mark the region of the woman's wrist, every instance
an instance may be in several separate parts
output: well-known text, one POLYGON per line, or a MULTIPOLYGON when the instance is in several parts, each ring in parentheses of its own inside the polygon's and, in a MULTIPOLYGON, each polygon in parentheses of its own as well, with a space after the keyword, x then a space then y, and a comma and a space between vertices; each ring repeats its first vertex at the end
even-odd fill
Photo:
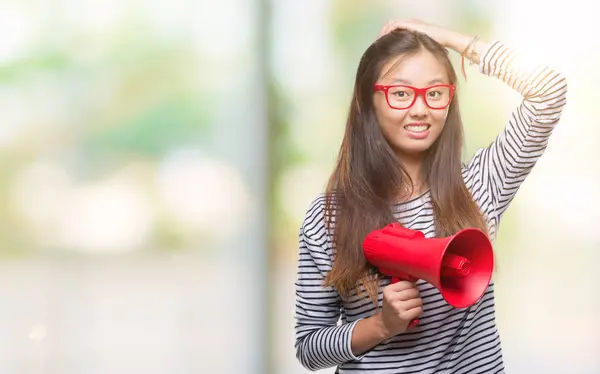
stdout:
POLYGON ((460 54, 465 54, 465 58, 469 58, 472 63, 479 64, 483 53, 487 50, 489 44, 486 42, 473 35, 464 34, 454 31, 449 31, 446 37, 445 36, 444 46, 453 50, 460 54))
POLYGON ((450 48, 460 54, 465 51, 471 42, 474 38, 474 36, 466 34, 461 33, 456 31, 449 31, 446 40, 446 47, 450 48))
POLYGON ((371 317, 381 340, 382 341, 384 341, 396 335, 388 329, 385 325, 383 321, 383 317, 382 312, 377 313, 371 317))
POLYGON ((381 312, 358 321, 354 328, 351 339, 351 349, 354 356, 359 356, 386 340, 394 336, 384 325, 381 312))

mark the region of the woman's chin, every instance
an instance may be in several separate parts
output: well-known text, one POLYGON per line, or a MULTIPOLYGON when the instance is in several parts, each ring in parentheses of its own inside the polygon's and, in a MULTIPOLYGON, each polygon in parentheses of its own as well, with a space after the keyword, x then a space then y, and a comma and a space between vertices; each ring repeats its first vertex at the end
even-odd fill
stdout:
POLYGON ((404 141, 401 143, 395 143, 394 148, 395 152, 399 155, 409 156, 413 157, 415 156, 419 156, 426 152, 431 146, 433 142, 420 140, 418 141, 414 141, 408 140, 410 141, 404 141))

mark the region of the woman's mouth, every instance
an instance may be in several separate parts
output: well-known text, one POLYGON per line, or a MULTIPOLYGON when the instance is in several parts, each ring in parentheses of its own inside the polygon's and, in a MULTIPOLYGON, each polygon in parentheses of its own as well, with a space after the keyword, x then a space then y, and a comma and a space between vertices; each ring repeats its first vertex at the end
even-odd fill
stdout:
POLYGON ((427 131, 431 127, 429 124, 421 123, 415 123, 413 124, 409 124, 404 126, 404 129, 410 132, 417 133, 419 133, 427 131))
POLYGON ((408 137, 415 140, 422 140, 428 137, 431 125, 426 123, 410 123, 412 124, 405 125, 404 128, 407 132, 408 137))

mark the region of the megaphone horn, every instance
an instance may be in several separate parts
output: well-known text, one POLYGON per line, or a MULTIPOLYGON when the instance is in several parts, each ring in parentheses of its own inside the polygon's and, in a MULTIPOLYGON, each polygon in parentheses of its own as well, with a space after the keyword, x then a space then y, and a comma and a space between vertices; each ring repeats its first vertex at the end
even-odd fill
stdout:
POLYGON ((396 222, 368 234, 363 243, 363 251, 367 261, 378 268, 381 273, 392 277, 394 281, 403 280, 415 281, 421 278, 436 287, 441 293, 447 303, 456 308, 464 308, 473 305, 482 297, 490 282, 493 270, 494 257, 492 244, 484 232, 475 228, 465 228, 454 235, 442 238, 427 238, 419 231, 407 229, 396 222))

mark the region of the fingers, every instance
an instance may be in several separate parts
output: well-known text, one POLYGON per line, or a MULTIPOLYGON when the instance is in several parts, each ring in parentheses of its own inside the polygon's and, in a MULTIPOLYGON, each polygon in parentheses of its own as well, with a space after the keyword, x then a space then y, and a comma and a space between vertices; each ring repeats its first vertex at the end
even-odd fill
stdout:
POLYGON ((383 295, 384 299, 391 303, 398 301, 404 301, 413 299, 419 297, 419 291, 416 287, 412 286, 412 287, 399 290, 398 291, 390 289, 384 289, 383 295))
POLYGON ((393 21, 388 21, 380 30, 379 35, 378 33, 378 38, 379 38, 387 34, 388 32, 388 25, 393 21))
POLYGON ((403 29, 423 32, 425 28, 429 26, 427 24, 417 19, 408 19, 404 20, 390 20, 384 25, 380 31, 378 38, 379 38, 395 30, 401 30, 403 29))
POLYGON ((416 308, 422 308, 423 304, 421 303, 423 303, 421 298, 417 297, 417 298, 410 299, 405 301, 401 300, 394 303, 394 309, 400 312, 404 312, 409 311, 416 308))
POLYGON ((395 315, 402 320, 407 321, 417 318, 423 313, 422 298, 417 298, 406 301, 398 301, 392 305, 393 310, 395 315))
POLYGON ((422 307, 417 307, 403 311, 398 314, 398 316, 404 320, 409 321, 417 318, 421 316, 422 312, 422 307))
POLYGON ((402 29, 407 28, 403 25, 403 21, 396 21, 390 20, 392 21, 389 21, 384 25, 380 31, 378 38, 379 36, 379 38, 397 29, 402 29))
POLYGON ((416 30, 417 24, 412 20, 389 20, 383 27, 380 32, 379 37, 383 36, 395 30, 401 30, 405 29, 410 30, 416 30))
POLYGON ((400 281, 387 286, 383 290, 383 311, 384 319, 392 326, 401 326, 406 324, 410 321, 419 317, 423 311, 423 301, 420 296, 419 290, 414 283, 407 281, 400 281))
POLYGON ((407 289, 396 293, 392 296, 394 300, 406 301, 414 299, 420 298, 419 290, 416 288, 410 288, 412 289, 407 289))
POLYGON ((415 284, 407 281, 401 281, 394 284, 387 286, 383 291, 383 296, 386 301, 391 304, 395 304, 397 302, 403 302, 411 300, 416 299, 420 300, 420 294, 418 289, 415 284))

